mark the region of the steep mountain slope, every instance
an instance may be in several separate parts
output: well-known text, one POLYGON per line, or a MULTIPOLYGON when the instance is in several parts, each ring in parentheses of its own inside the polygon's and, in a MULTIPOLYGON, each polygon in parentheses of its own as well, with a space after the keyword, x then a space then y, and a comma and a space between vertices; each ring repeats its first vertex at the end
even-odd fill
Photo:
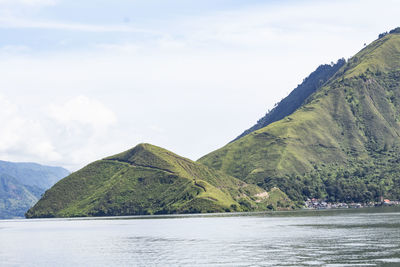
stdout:
POLYGON ((44 166, 34 163, 17 163, 2 161, 0 161, 0 218, 3 219, 8 218, 23 217, 26 211, 36 203, 42 194, 56 182, 70 173, 66 170, 59 167, 44 166))
POLYGON ((239 180, 163 149, 149 144, 140 144, 134 148, 124 152, 95 162, 72 174, 59 182, 46 192, 40 201, 26 213, 26 217, 60 217, 83 216, 101 216, 147 214, 211 212, 257 210, 264 210, 268 208, 290 208, 292 204, 285 194, 275 188, 268 193, 256 186, 247 184, 239 180))
POLYGON ((277 186, 283 190, 291 198, 300 201, 307 197, 326 197, 333 201, 366 201, 375 200, 382 196, 399 199, 400 195, 400 110, 400 31, 395 30, 370 44, 351 59, 322 87, 309 97, 306 102, 292 114, 261 129, 255 131, 201 158, 199 162, 250 183, 254 183, 266 189, 277 186))
POLYGON ((271 111, 268 111, 266 115, 256 122, 257 123, 237 137, 234 141, 248 134, 257 130, 265 127, 270 124, 274 122, 282 119, 287 116, 291 114, 301 106, 306 100, 309 96, 324 85, 346 62, 344 59, 340 59, 334 64, 329 65, 327 64, 321 65, 313 72, 297 87, 286 97, 279 102, 271 111))

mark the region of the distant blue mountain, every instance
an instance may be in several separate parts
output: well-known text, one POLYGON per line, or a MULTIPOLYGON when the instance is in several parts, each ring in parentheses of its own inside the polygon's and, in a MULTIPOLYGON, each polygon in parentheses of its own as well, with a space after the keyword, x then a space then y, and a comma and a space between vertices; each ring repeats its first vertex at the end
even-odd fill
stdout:
POLYGON ((43 193, 58 181, 68 175, 69 175, 69 171, 63 168, 59 167, 44 166, 36 163, 16 163, 4 161, 0 161, 0 219, 23 217, 25 212, 36 203, 43 193))

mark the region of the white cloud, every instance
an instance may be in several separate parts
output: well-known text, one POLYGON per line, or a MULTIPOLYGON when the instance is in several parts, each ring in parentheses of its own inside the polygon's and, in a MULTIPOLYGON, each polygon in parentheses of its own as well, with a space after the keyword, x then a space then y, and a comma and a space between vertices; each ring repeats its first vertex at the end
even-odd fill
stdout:
POLYGON ((49 137, 53 140, 58 151, 61 151, 63 158, 63 164, 73 169, 110 154, 118 152, 117 149, 121 149, 121 140, 116 140, 113 138, 118 137, 119 133, 112 130, 117 121, 115 113, 101 102, 95 99, 80 95, 69 100, 63 103, 54 103, 45 109, 47 115, 50 120, 46 123, 49 129, 57 129, 57 132, 51 133, 49 137))
MULTIPOLYGON (((118 151, 126 146, 119 140, 110 143, 111 127, 118 121, 113 111, 103 105, 100 101, 83 96, 79 96, 58 105, 53 104, 37 113, 27 114, 15 103, 0 95, 0 105, 2 109, 0 116, 0 123, 2 127, 0 134, 0 158, 4 160, 19 161, 30 161, 54 165, 60 165, 73 170, 99 158, 118 151)), ((117 137, 118 133, 113 134, 117 137)))
POLYGON ((72 123, 76 123, 89 125, 95 128, 102 128, 110 126, 116 122, 116 117, 114 113, 100 102, 94 99, 89 98, 81 95, 72 99, 61 105, 51 104, 49 108, 49 116, 61 123, 67 125, 72 123))
POLYGON ((106 44, 99 44, 94 47, 98 50, 100 50, 104 53, 113 54, 118 53, 126 55, 131 55, 136 54, 141 51, 140 50, 142 47, 140 45, 131 43, 121 44, 110 44, 104 43, 106 44))
POLYGON ((338 44, 341 36, 354 40, 364 33, 375 32, 374 37, 377 37, 376 31, 383 31, 388 27, 392 27, 398 23, 396 12, 400 6, 400 2, 390 1, 382 1, 378 3, 372 0, 355 0, 353 1, 333 1, 329 2, 313 1, 303 1, 286 3, 283 0, 281 5, 261 4, 257 6, 238 10, 229 10, 206 16, 201 16, 197 18, 189 18, 182 23, 180 29, 191 44, 207 44, 214 46, 230 47, 230 45, 241 46, 247 49, 264 49, 273 48, 279 51, 287 47, 296 49, 300 42, 308 42, 311 48, 316 39, 320 44, 325 38, 325 43, 329 43, 333 46, 338 44), (371 18, 381 13, 385 17, 377 20, 371 20, 371 18), (354 10, 363 10, 355 14, 354 10))
POLYGON ((2 157, 21 160, 27 160, 35 158, 49 162, 53 162, 62 159, 59 153, 55 151, 55 148, 47 138, 46 133, 38 121, 32 120, 24 117, 20 112, 17 106, 9 101, 5 97, 0 95, 0 106, 2 107, 2 111, 0 114, 0 123, 2 126, 2 130, 0 133, 0 154, 2 157))
POLYGON ((0 47, 0 55, 7 55, 14 54, 16 55, 21 54, 25 54, 31 51, 31 50, 28 46, 24 45, 7 45, 0 47))
POLYGON ((10 5, 17 6, 15 5, 33 6, 42 6, 55 5, 57 2, 57 0, 0 0, 0 5, 10 5))
POLYGON ((10 103, 5 97, 0 95, 0 107, 1 105, 0 121, 3 130, 0 133, 0 150, 4 151, 5 150, 12 148, 17 144, 19 140, 19 136, 14 133, 18 132, 21 126, 24 125, 24 120, 17 115, 17 110, 16 106, 10 103))
POLYGON ((18 28, 25 29, 62 30, 68 31, 91 32, 101 32, 105 33, 109 32, 132 33, 141 33, 155 35, 163 35, 162 33, 155 31, 144 29, 138 28, 133 26, 121 25, 104 25, 88 24, 68 22, 64 22, 48 20, 32 19, 23 18, 23 17, 15 15, 5 14, 0 17, 0 28, 18 28))

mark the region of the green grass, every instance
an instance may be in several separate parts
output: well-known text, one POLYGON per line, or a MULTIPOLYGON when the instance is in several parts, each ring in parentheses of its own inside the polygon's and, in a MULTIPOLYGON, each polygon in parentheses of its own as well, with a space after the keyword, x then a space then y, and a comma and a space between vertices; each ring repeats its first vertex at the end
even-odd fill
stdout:
POLYGON ((345 78, 349 78, 356 77, 369 72, 376 73, 385 73, 400 70, 400 62, 395 59, 400 57, 400 34, 389 34, 382 38, 375 41, 362 50, 351 59, 345 71, 345 78))

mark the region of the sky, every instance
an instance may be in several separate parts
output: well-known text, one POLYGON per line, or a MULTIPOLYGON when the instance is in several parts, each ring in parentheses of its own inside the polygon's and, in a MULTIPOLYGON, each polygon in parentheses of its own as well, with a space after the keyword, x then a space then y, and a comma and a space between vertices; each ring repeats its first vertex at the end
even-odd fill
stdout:
POLYGON ((377 38, 378 34, 399 26, 400 1, 385 0, 381 1, 363 0, 331 1, 299 0, 268 1, 254 0, 117 0, 113 1, 97 0, 68 1, 64 0, 0 0, 0 125, 0 159, 8 161, 27 161, 64 167, 73 172, 91 162, 123 151, 145 142, 160 146, 193 160, 223 146, 251 126, 321 64, 328 64, 340 58, 348 58, 377 38))

